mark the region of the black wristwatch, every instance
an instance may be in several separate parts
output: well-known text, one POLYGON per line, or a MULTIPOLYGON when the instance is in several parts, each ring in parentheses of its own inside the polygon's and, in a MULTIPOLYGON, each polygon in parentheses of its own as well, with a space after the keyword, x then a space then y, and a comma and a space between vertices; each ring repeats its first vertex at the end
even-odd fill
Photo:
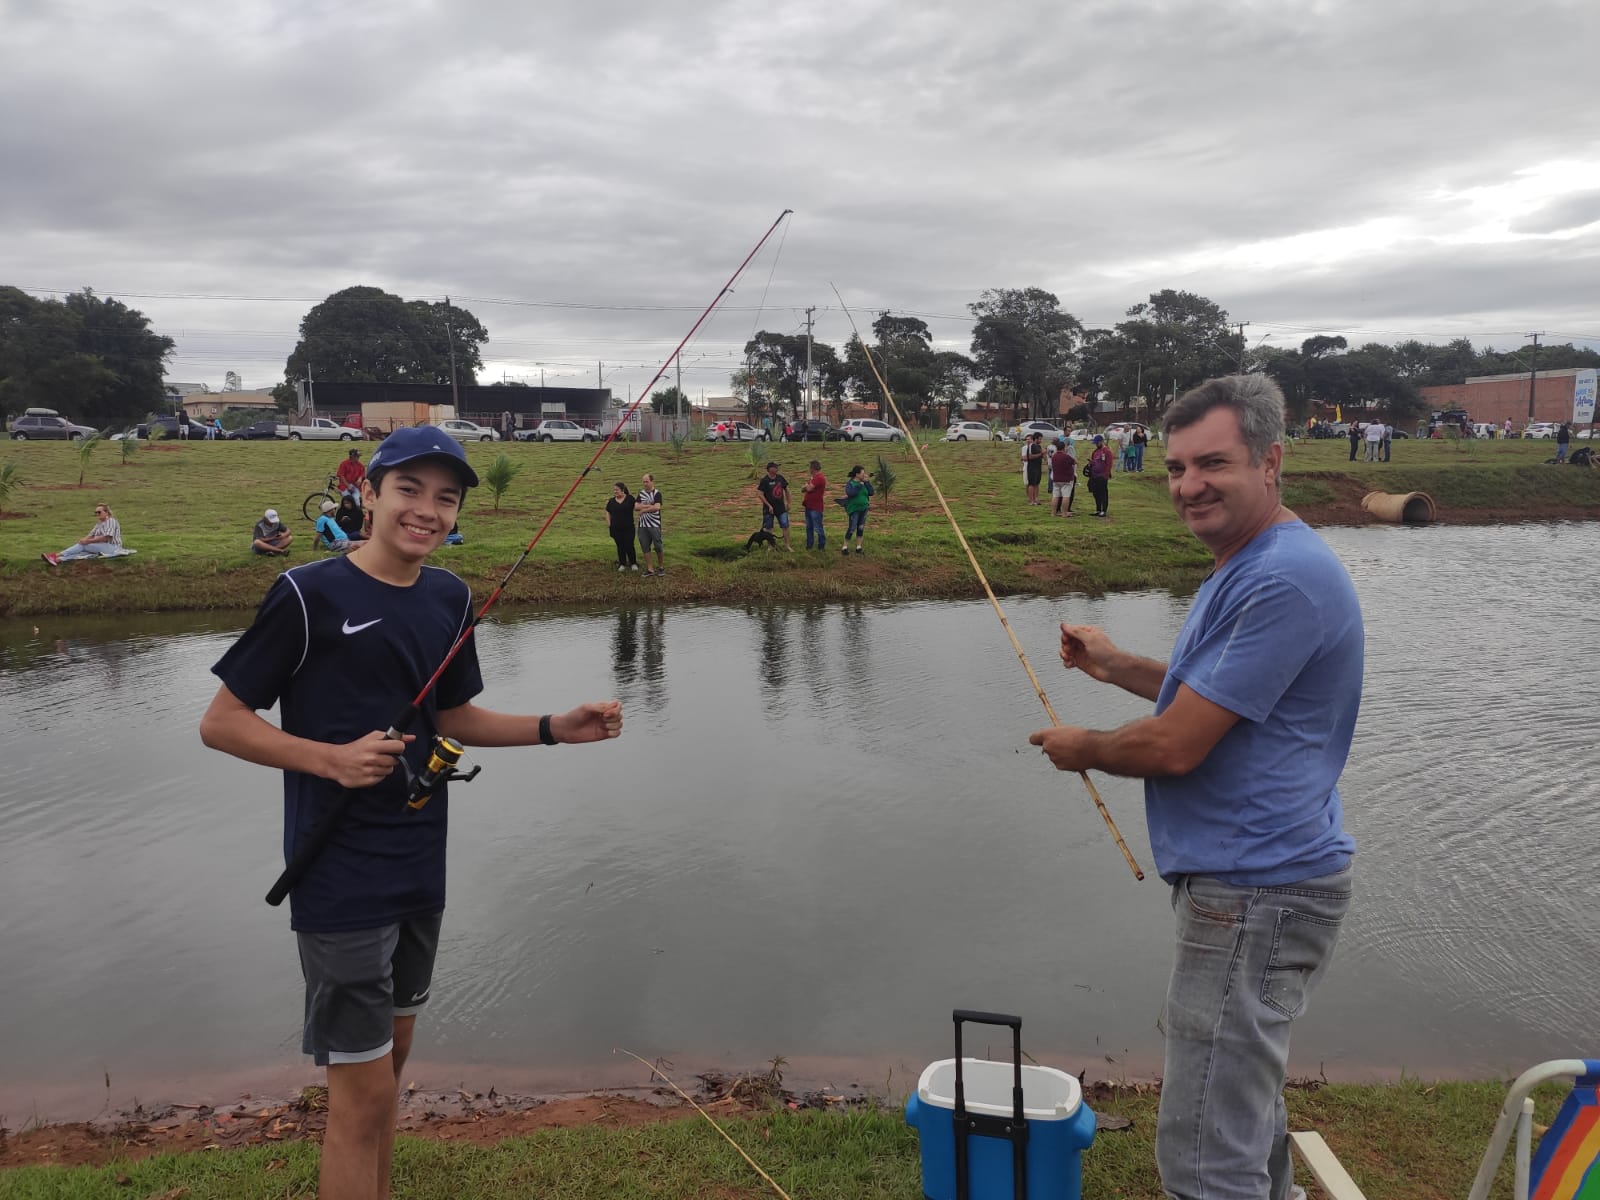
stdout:
POLYGON ((547 714, 540 717, 538 729, 539 740, 542 745, 551 746, 559 744, 553 734, 551 726, 551 716, 547 714))

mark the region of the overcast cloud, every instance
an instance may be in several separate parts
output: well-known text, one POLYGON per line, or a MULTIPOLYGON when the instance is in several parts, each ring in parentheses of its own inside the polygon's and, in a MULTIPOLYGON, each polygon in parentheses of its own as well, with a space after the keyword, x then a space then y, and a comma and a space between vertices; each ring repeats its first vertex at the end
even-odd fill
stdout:
POLYGON ((1600 6, 1591 1, 1494 4, 1018 0, 993 4, 822 0, 803 5, 628 0, 411 2, 0 0, 0 219, 8 282, 41 293, 90 286, 142 310, 179 345, 168 375, 218 386, 229 368, 254 387, 278 382, 303 312, 332 290, 367 283, 413 298, 459 297, 490 329, 485 376, 592 385, 597 359, 618 394, 641 387, 781 209, 796 210, 685 357, 685 390, 718 395, 753 328, 797 332, 814 304, 817 338, 840 345, 850 333, 829 281, 865 321, 882 307, 926 316, 941 342, 967 349, 966 305, 988 287, 1044 286, 1086 324, 1106 324, 1162 286, 1202 292, 1274 345, 1294 345, 1311 332, 1516 345, 1527 330, 1600 343, 1600 6))

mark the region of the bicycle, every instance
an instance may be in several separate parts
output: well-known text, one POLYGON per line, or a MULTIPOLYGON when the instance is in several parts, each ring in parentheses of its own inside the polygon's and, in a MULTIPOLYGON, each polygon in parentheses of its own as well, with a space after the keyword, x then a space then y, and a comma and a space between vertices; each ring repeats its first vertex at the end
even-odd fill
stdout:
POLYGON ((302 504, 302 514, 307 521, 315 522, 322 514, 321 504, 325 501, 332 501, 336 506, 342 495, 341 485, 337 475, 331 474, 327 476, 324 490, 308 495, 302 504))

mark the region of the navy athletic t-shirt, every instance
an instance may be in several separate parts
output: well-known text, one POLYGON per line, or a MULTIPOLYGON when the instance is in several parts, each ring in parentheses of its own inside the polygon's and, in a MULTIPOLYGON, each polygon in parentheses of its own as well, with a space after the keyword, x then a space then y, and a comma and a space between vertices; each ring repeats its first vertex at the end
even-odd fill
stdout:
MULTIPOLYGON (((333 558, 300 566, 282 573, 264 599, 251 626, 212 669, 236 698, 257 711, 281 703, 281 727, 291 734, 323 742, 342 743, 388 728, 436 669, 471 616, 471 594, 465 582, 447 570, 425 566, 415 584, 402 588, 375 579, 344 558, 333 558)), ((444 910, 448 799, 442 786, 420 811, 407 808, 404 774, 398 770, 383 783, 355 794, 329 844, 291 892, 291 927, 318 932, 373 928, 444 910)), ((405 755, 414 771, 425 764, 439 711, 465 704, 483 689, 474 640, 470 637, 428 697, 410 731, 418 736, 405 755)), ((336 782, 296 771, 284 771, 286 861, 341 789, 336 782)))

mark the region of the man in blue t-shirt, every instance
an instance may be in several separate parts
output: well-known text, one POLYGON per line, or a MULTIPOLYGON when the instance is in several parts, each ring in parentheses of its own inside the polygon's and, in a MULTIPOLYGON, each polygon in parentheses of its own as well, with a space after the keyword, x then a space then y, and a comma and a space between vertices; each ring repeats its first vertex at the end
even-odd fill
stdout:
POLYGON ((520 716, 480 708, 472 702, 482 687, 474 640, 468 637, 432 686, 404 737, 386 736, 400 712, 422 691, 473 619, 469 587, 456 575, 424 564, 453 526, 468 488, 479 482, 456 439, 425 426, 391 433, 373 456, 362 488, 372 536, 347 554, 290 569, 274 581, 251 626, 212 669, 223 681, 200 725, 205 745, 284 772, 284 856, 289 859, 345 788, 354 792, 330 840, 291 891, 291 916, 306 984, 302 1049, 328 1068, 329 1113, 320 1166, 320 1196, 386 1197, 401 1072, 411 1045, 416 1014, 427 1001, 444 905, 448 795, 441 785, 419 809, 408 807, 408 773, 425 766, 435 733, 478 747, 602 741, 620 735, 623 714, 617 701, 586 704, 560 715, 520 716), (257 714, 279 703, 281 729, 257 714))
POLYGON ((1166 1046, 1156 1150, 1164 1191, 1178 1198, 1287 1197, 1293 1185, 1282 1099, 1292 1026, 1328 965, 1350 898, 1354 841, 1344 830, 1337 782, 1348 756, 1361 695, 1364 627, 1350 576, 1326 544, 1278 500, 1284 428, 1282 394, 1267 376, 1214 378, 1180 398, 1166 417, 1168 488, 1180 518, 1213 554, 1215 568, 1200 588, 1168 662, 1121 651, 1098 627, 1062 625, 1063 664, 1155 702, 1154 716, 1105 732, 1062 726, 1031 736, 1060 770, 1096 770, 1145 779, 1146 815, 1156 867, 1172 888, 1178 945, 1163 1018, 1166 1046))

